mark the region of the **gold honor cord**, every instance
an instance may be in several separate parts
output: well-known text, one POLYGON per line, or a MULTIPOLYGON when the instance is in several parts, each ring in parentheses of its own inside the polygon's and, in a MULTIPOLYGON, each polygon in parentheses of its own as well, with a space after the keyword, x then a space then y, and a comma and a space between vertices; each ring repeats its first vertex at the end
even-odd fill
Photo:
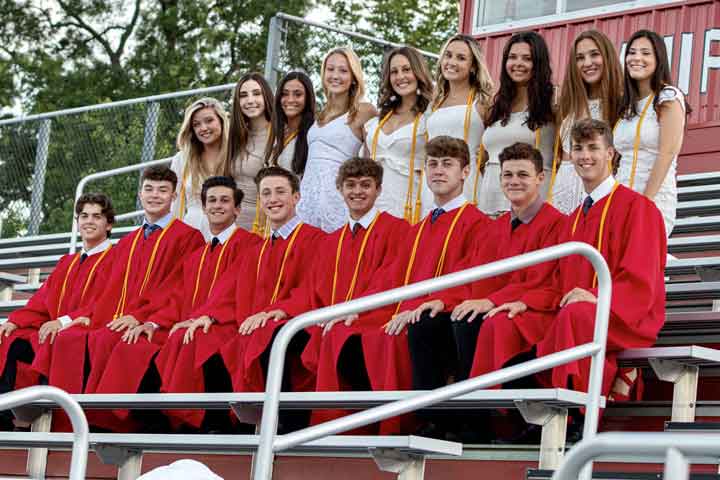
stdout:
MULTIPOLYGON (((375 225, 381 213, 378 212, 369 226, 363 238, 357 260, 353 272, 351 283, 346 294, 345 301, 351 300, 353 295, 361 262, 363 257, 368 240, 375 225)), ((345 235, 348 229, 348 224, 346 223, 341 232, 338 242, 335 259, 331 298, 331 305, 335 304, 337 282, 339 266, 339 262, 341 257, 342 245, 345 235)))
MULTIPOLYGON (((603 236, 605 223, 608 211, 615 193, 620 183, 615 182, 602 211, 597 243, 597 249, 602 255, 603 236)), ((583 207, 579 207, 573 225, 571 233, 571 237, 575 237, 574 236, 579 219, 583 207)), ((592 289, 597 285, 597 273, 595 273, 593 278, 592 289)))
POLYGON ((547 197, 547 202, 552 205, 553 201, 553 189, 556 181, 559 159, 560 132, 560 128, 558 128, 555 138, 553 149, 553 158, 551 174, 547 197))
MULTIPOLYGON (((67 284, 71 270, 78 262, 81 255, 80 253, 76 254, 67 270, 63 281, 55 318, 59 317, 63 300, 65 296, 67 284)), ((110 244, 103 252, 100 257, 91 269, 85 282, 81 294, 80 301, 82 301, 91 282, 97 268, 112 247, 110 244)))
MULTIPOLYGON (((113 319, 117 319, 123 315, 127 299, 128 283, 132 260, 139 239, 143 234, 144 229, 140 226, 133 240, 126 264, 122 289, 121 294, 113 319)), ((151 274, 152 270, 159 246, 166 233, 177 219, 173 218, 167 226, 163 228, 153 248, 149 262, 147 266, 142 284, 138 295, 142 294, 151 274)))
MULTIPOLYGON (((433 277, 439 276, 444 268, 445 258, 450 239, 458 221, 468 204, 466 201, 457 211, 446 234, 438 263, 433 277)), ((425 226, 431 215, 429 213, 425 218, 421 224, 414 240, 410 258, 406 269, 403 286, 407 286, 410 280, 421 236, 425 226)), ((401 307, 402 301, 397 303, 394 315, 397 315, 401 307)))
MULTIPOLYGON (((219 271, 220 266, 226 249, 232 238, 238 232, 237 227, 223 244, 219 255, 215 265, 214 272, 208 293, 208 298, 210 295, 214 287, 219 271)), ((195 305, 197 294, 199 290, 200 279, 206 255, 211 243, 207 242, 202 254, 196 277, 195 286, 191 304, 194 308, 195 305)))
POLYGON ((183 170, 182 179, 180 187, 179 196, 179 208, 175 217, 181 219, 185 216, 186 202, 186 184, 189 174, 189 161, 186 161, 183 170))
POLYGON ((85 282, 81 295, 81 302, 84 297, 94 276, 96 270, 107 254, 108 254, 112 247, 110 244, 103 252, 100 257, 95 263, 91 269, 89 273, 88 277, 85 282))
POLYGON ((655 97, 653 93, 648 99, 639 117, 636 129, 633 150, 633 158, 629 183, 629 188, 633 189, 637 166, 639 149, 641 138, 641 128, 647 112, 655 97))
POLYGON ((76 253, 74 257, 69 266, 64 277, 62 285, 56 312, 55 318, 59 317, 62 303, 65 296, 66 288, 70 273, 73 268, 78 262, 81 255, 80 253, 76 253))
MULTIPOLYGON (((284 253, 279 274, 276 282, 270 304, 274 303, 276 301, 285 267, 288 256, 295 242, 295 240, 304 222, 300 222, 296 227, 290 238, 288 245, 284 253)), ((268 243, 270 239, 268 237, 264 242, 260 252, 256 268, 256 279, 259 277, 261 262, 268 243)))
MULTIPOLYGON (((259 198, 259 192, 257 192, 256 199, 255 214, 252 225, 251 230, 252 233, 255 233, 263 237, 267 237, 267 224, 265 221, 263 213, 261 210, 259 198)), ((272 125, 269 125, 266 141, 266 148, 268 148, 268 144, 272 135, 272 125)))

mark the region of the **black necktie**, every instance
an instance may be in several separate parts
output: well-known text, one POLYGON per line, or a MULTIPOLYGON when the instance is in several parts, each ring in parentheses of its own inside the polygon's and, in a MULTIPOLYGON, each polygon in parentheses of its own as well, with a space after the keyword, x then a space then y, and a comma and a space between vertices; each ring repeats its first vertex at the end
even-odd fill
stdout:
POLYGON ((154 232, 163 228, 156 224, 147 224, 147 223, 143 225, 144 231, 144 238, 146 239, 150 237, 154 232))
POLYGON ((271 236, 271 246, 274 245, 275 241, 279 238, 279 235, 277 233, 273 233, 271 236))
POLYGON ((442 208, 437 208, 432 211, 431 218, 431 223, 433 223, 446 211, 442 208))
POLYGON ((354 224, 352 230, 352 237, 354 238, 359 231, 362 227, 360 223, 358 222, 354 224))
POLYGON ((589 210, 592 206, 594 202, 591 196, 587 196, 584 201, 582 206, 583 214, 586 215, 589 210))
POLYGON ((511 220, 511 231, 513 231, 519 226, 522 224, 522 221, 517 217, 511 220))
POLYGON ((220 241, 218 237, 213 237, 211 243, 211 252, 220 242, 220 241))
POLYGON ((80 255, 80 259, 79 261, 81 265, 88 257, 88 254, 86 253, 82 253, 81 257, 80 255))

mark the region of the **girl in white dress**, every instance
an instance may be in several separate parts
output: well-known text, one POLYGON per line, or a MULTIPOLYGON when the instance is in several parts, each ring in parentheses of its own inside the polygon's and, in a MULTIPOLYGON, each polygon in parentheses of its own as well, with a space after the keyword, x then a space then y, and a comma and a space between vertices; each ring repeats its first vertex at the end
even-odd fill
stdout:
POLYGON ((561 91, 559 114, 560 121, 559 136, 555 145, 548 200, 554 206, 563 213, 570 213, 584 200, 585 194, 581 181, 570 160, 571 145, 570 132, 575 121, 588 117, 604 121, 612 126, 617 122, 622 90, 622 72, 615 48, 607 36, 597 30, 588 30, 578 35, 573 43, 570 53, 561 91))
POLYGON ((391 51, 386 60, 383 69, 379 103, 380 107, 380 115, 369 120, 365 125, 365 150, 370 157, 382 164, 384 170, 381 194, 375 203, 377 208, 415 224, 422 213, 421 187, 425 154, 425 139, 426 133, 425 112, 432 98, 433 87, 426 61, 418 51, 411 47, 400 47, 391 51))
POLYGON ((226 110, 219 101, 213 98, 202 98, 195 101, 186 109, 183 121, 177 139, 178 153, 172 158, 171 167, 178 177, 178 194, 172 206, 174 216, 181 219, 187 224, 201 231, 207 240, 210 235, 209 224, 203 210, 200 195, 202 184, 208 177, 225 174, 228 143, 228 116, 226 110))
POLYGON ((483 119, 491 102, 494 87, 480 48, 476 40, 469 36, 459 34, 451 37, 442 48, 436 74, 436 91, 427 120, 428 139, 443 135, 463 139, 469 146, 471 173, 464 186, 464 193, 469 202, 477 203, 480 178, 477 155, 484 129, 483 119))
MULTIPOLYGON (((480 186, 478 208, 489 216, 497 216, 509 210, 511 206, 500 188, 500 165, 499 156, 503 149, 517 142, 524 142, 540 150, 544 161, 544 170, 548 172, 552 169, 553 146, 555 135, 552 76, 548 48, 543 38, 535 32, 519 32, 511 37, 504 49, 499 89, 489 112, 486 128, 483 135, 483 148, 487 155, 480 186)), ((543 185, 543 195, 547 194, 548 180, 543 185)))
POLYGON ((357 155, 362 144, 363 133, 361 128, 372 117, 378 114, 371 104, 362 101, 365 93, 364 78, 359 58, 350 47, 342 47, 331 50, 326 56, 322 64, 321 72, 322 86, 327 102, 308 133, 308 155, 304 173, 300 186, 301 197, 298 207, 298 213, 304 221, 327 232, 331 232, 343 226, 348 217, 347 208, 336 186, 336 178, 340 166, 344 161, 357 155))
POLYGON ((265 220, 257 202, 257 188, 254 180, 256 175, 265 165, 266 152, 270 149, 269 142, 273 104, 273 94, 266 80, 259 73, 249 73, 242 77, 236 85, 233 102, 228 153, 229 171, 244 194, 241 210, 236 223, 241 227, 259 234, 265 234, 265 220))
POLYGON ((677 156, 682 146, 685 120, 688 109, 682 92, 671 84, 670 74, 665 43, 656 32, 641 30, 631 36, 625 54, 625 92, 621 109, 623 115, 616 127, 614 141, 616 149, 621 156, 617 176, 619 182, 653 200, 663 216, 667 236, 671 234, 675 222, 677 202, 677 187, 676 180, 677 156))
POLYGON ((307 134, 315 119, 316 102, 313 85, 309 77, 303 72, 295 71, 287 74, 279 83, 276 92, 273 126, 270 138, 272 149, 268 151, 267 164, 279 166, 291 171, 301 179, 307 162, 308 148, 307 134))

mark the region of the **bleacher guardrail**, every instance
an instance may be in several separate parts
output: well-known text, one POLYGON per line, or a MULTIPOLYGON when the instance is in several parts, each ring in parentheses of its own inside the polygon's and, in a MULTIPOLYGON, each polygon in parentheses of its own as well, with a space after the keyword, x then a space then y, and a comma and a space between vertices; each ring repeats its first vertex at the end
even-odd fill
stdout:
POLYGON ((60 405, 70 419, 73 431, 73 445, 69 476, 69 480, 84 480, 86 471, 89 446, 89 429, 87 420, 81 407, 68 393, 58 388, 50 386, 33 386, 27 388, 0 395, 0 410, 13 409, 38 400, 50 400, 60 405))
MULTIPOLYGON (((363 426, 406 413, 477 390, 526 376, 570 362, 592 356, 583 436, 591 440, 597 432, 612 287, 609 269, 602 255, 591 245, 579 242, 569 242, 483 265, 305 313, 287 322, 280 330, 275 339, 271 350, 261 422, 259 446, 255 460, 253 480, 271 480, 274 453, 309 441, 363 426), (564 257, 571 255, 581 255, 591 262, 599 280, 593 341, 582 345, 450 385, 400 401, 379 406, 281 436, 277 436, 279 401, 286 353, 292 337, 305 328, 348 315, 362 312, 436 291, 453 287, 564 257)), ((589 478, 592 468, 590 463, 579 478, 589 478)))

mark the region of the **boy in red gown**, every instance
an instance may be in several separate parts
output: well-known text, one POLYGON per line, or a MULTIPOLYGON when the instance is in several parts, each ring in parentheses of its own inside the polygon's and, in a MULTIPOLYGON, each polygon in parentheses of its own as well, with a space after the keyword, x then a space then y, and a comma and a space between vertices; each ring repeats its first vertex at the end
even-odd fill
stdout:
MULTIPOLYGON (((617 183, 611 173, 610 167, 614 152, 611 127, 600 121, 587 119, 577 122, 571 131, 572 145, 571 158, 587 193, 585 201, 569 216, 559 236, 559 242, 582 241, 596 247, 605 258, 611 272, 613 289, 602 392, 605 396, 610 393, 613 380, 617 380, 609 399, 627 399, 638 373, 633 370, 618 372, 616 356, 622 349, 652 346, 665 319, 665 296, 664 273, 666 254, 666 236, 661 215, 651 200, 617 183)), ((494 319, 488 326, 509 322, 519 325, 536 322, 543 326, 544 338, 524 337, 528 344, 535 343, 538 357, 592 341, 596 306, 597 282, 591 265, 584 257, 562 257, 551 283, 528 292, 521 299, 500 305, 487 314, 494 319)), ((560 388, 568 387, 581 391, 587 391, 590 362, 589 358, 557 367, 551 371, 550 385, 560 388)), ((506 340, 496 336, 492 341, 496 345, 506 340)))
MULTIPOLYGON (((11 313, 7 322, 0 326, 0 394, 28 385, 15 383, 19 367, 25 374, 29 373, 28 364, 34 360, 33 368, 46 378, 49 384, 61 387, 73 393, 81 393, 85 356, 85 329, 73 326, 82 321, 107 280, 112 264, 114 251, 108 238, 114 221, 114 211, 109 197, 99 193, 88 193, 79 198, 75 208, 82 245, 81 252, 63 256, 43 285, 28 302, 26 306, 11 313), (51 362, 53 354, 56 350, 63 357, 63 361, 51 362), (74 332, 83 332, 77 336, 74 332)), ((28 380, 33 376, 25 375, 28 380)))
MULTIPOLYGON (((212 375, 222 375, 225 367, 231 376, 233 391, 259 391, 263 389, 270 345, 275 331, 282 324, 279 317, 268 314, 281 302, 289 297, 291 291, 309 279, 317 247, 324 236, 320 230, 301 221, 295 210, 299 197, 299 181, 294 174, 280 167, 268 167, 261 170, 256 177, 260 205, 270 224, 271 235, 244 254, 223 277, 205 304, 195 309, 190 316, 192 320, 187 327, 175 333, 163 349, 157 361, 163 381, 162 391, 172 392, 188 388, 189 383, 178 379, 178 375, 194 375, 193 385, 212 375), (186 357, 185 350, 194 351, 187 358, 195 358, 192 364, 177 364, 172 368, 169 359, 186 357), (173 338, 179 334, 182 338, 182 343, 173 338)), ((286 372, 293 375, 294 387, 310 384, 314 377, 300 365, 299 354, 307 341, 308 335, 297 335, 292 344, 289 356, 294 358, 286 372)), ((179 420, 192 427, 201 427, 204 412, 184 412, 179 420)))
MULTIPOLYGON (((141 324, 124 332, 121 340, 113 349, 106 368, 97 388, 96 393, 112 393, 159 392, 161 379, 153 360, 171 332, 188 323, 179 321, 187 318, 194 308, 203 304, 216 286, 219 278, 246 250, 259 242, 260 238, 236 226, 235 221, 239 213, 243 194, 231 177, 211 177, 202 184, 201 199, 212 237, 206 244, 189 255, 172 277, 167 279, 149 308, 142 311, 141 324)), ((187 391, 228 391, 227 384, 216 378, 209 378, 221 384, 218 388, 205 388, 202 377, 179 371, 178 381, 201 380, 195 389, 188 387, 187 391)), ((160 360, 161 369, 171 378, 173 369, 179 365, 192 364, 192 360, 165 357, 160 360)), ((127 417, 127 410, 115 412, 122 418, 127 417)), ((176 339, 182 339, 181 334, 175 334, 176 339)), ((189 348, 184 353, 193 353, 189 348)))
MULTIPOLYGON (((85 390, 87 394, 96 392, 113 349, 127 331, 142 324, 140 319, 146 319, 158 297, 164 295, 162 284, 183 268, 181 259, 204 244, 202 233, 173 217, 170 208, 176 195, 177 175, 166 166, 153 166, 144 170, 139 196, 144 212, 144 221, 141 227, 125 236, 117 245, 114 266, 111 276, 91 315, 91 328, 96 328, 88 337, 91 369, 85 390)), ((106 372, 109 377, 126 375, 127 368, 106 372)))

